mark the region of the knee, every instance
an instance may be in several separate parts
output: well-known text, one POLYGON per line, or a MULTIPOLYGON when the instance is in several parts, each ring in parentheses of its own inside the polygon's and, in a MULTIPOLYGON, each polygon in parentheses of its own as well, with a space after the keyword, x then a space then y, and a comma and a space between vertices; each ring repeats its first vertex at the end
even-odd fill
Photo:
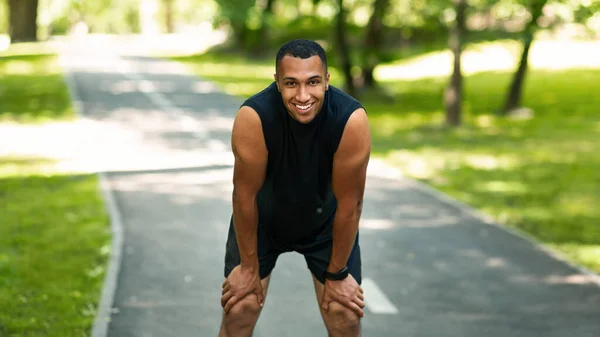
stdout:
POLYGON ((231 307, 231 309, 226 313, 227 324, 231 325, 232 324, 238 326, 240 325, 245 326, 250 325, 254 325, 257 320, 260 313, 261 309, 260 305, 258 303, 257 296, 253 294, 250 294, 231 307))
POLYGON ((359 315, 352 310, 348 308, 337 302, 330 302, 328 308, 326 315, 329 321, 329 325, 332 329, 340 331, 352 331, 360 329, 360 319, 359 315))

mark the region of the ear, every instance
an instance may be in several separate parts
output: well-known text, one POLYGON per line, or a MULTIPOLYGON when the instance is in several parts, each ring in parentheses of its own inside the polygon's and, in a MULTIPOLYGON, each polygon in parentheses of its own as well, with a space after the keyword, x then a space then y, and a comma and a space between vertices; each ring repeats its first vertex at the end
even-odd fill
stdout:
POLYGON ((328 90, 329 88, 330 74, 328 71, 325 76, 325 90, 328 90))
POLYGON ((274 80, 278 89, 279 92, 280 90, 278 80, 277 74, 275 72, 274 76, 273 74, 274 80))

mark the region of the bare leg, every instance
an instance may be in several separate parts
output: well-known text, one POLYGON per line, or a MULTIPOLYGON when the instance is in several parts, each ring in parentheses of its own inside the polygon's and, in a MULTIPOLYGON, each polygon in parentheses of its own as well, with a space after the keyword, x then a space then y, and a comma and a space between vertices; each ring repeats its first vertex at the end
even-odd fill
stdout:
MULTIPOLYGON (((256 295, 252 294, 242 299, 231 308, 227 314, 223 314, 219 337, 251 337, 255 326, 259 317, 262 308, 259 305, 256 295)), ((261 280, 265 302, 270 278, 270 276, 268 276, 261 280)))
POLYGON ((323 295, 324 285, 322 284, 313 276, 313 280, 321 314, 330 337, 360 337, 360 318, 356 313, 337 302, 333 302, 329 303, 329 309, 326 313, 321 307, 320 302, 323 295))

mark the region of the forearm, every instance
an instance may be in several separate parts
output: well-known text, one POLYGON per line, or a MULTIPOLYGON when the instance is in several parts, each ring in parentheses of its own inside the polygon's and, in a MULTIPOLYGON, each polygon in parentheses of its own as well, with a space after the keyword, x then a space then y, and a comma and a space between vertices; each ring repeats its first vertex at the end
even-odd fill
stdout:
POLYGON ((233 219, 242 266, 254 268, 258 270, 257 238, 258 216, 258 210, 256 198, 252 197, 237 195, 234 191, 233 196, 233 219))
POLYGON ((332 272, 336 272, 345 267, 351 253, 357 234, 362 208, 360 202, 349 206, 338 205, 333 224, 333 244, 328 271, 332 272))

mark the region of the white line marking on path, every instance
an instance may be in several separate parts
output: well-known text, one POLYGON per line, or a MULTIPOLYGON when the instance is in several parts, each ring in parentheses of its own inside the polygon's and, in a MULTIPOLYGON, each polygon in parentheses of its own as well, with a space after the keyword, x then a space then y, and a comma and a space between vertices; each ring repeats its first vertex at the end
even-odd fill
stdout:
POLYGON ((365 299, 365 306, 372 312, 376 314, 398 314, 398 309, 394 305, 387 297, 374 281, 368 278, 364 278, 362 282, 361 286, 363 290, 365 299))

